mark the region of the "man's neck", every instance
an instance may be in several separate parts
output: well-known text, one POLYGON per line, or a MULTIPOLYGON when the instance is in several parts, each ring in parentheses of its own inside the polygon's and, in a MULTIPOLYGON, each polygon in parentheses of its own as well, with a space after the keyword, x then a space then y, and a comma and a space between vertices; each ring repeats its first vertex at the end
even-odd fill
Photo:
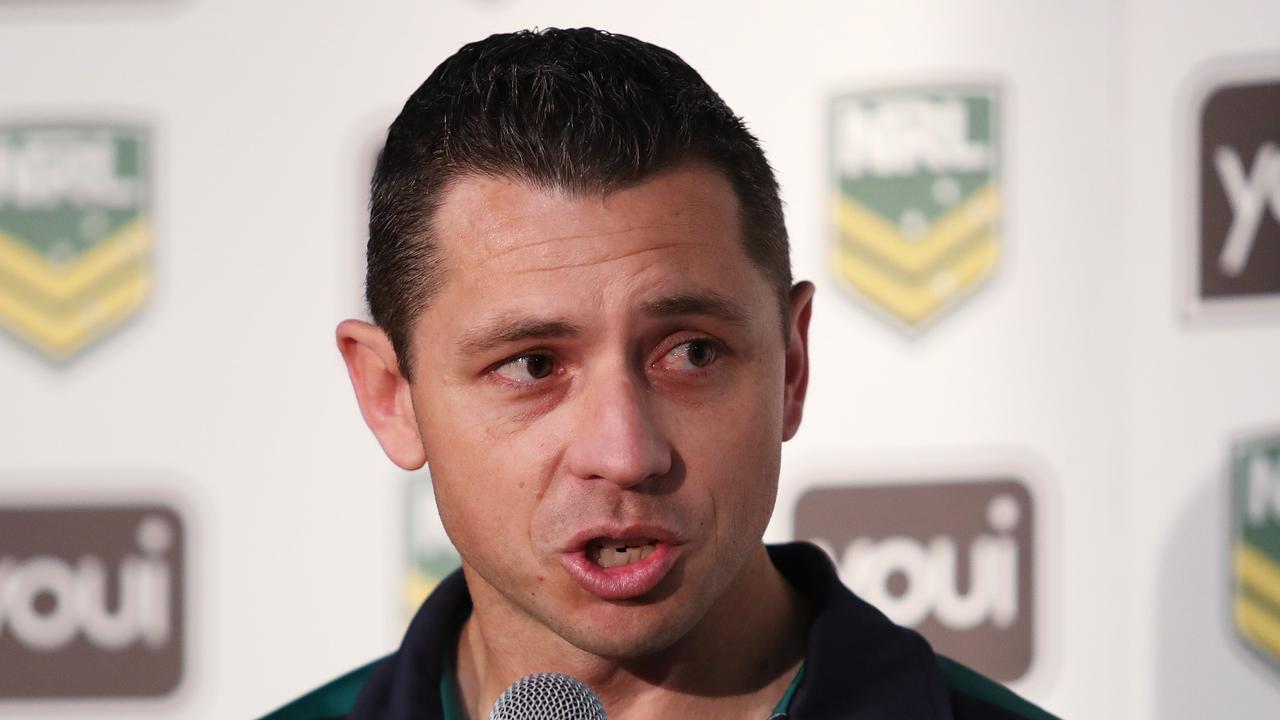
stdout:
POLYGON ((473 597, 478 606, 463 626, 456 653, 457 680, 464 707, 471 718, 484 718, 500 693, 519 677, 536 672, 562 672, 583 681, 598 694, 613 720, 665 717, 735 718, 767 718, 803 661, 807 617, 801 599, 771 563, 762 545, 702 620, 674 645, 648 656, 620 660, 601 657, 582 651, 554 635, 549 644, 540 627, 528 628, 528 618, 505 608, 480 608, 481 598, 473 597))

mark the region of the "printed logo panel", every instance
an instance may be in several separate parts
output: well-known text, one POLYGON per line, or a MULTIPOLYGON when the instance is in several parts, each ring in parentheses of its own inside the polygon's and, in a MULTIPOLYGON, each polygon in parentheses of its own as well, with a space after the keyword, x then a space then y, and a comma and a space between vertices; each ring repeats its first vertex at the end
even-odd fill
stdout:
POLYGON ((991 274, 1000 256, 1003 203, 1000 180, 999 94, 993 86, 958 85, 884 90, 843 95, 832 102, 833 207, 834 239, 830 263, 843 285, 909 330, 919 330, 981 286, 991 274))
POLYGON ((0 508, 0 669, 0 699, 143 697, 164 696, 176 688, 183 674, 185 551, 184 525, 179 515, 169 506, 149 505, 0 508))
POLYGON ((1202 106, 1197 144, 1199 153, 1200 216, 1198 270, 1199 299, 1203 302, 1248 299, 1280 299, 1280 70, 1273 80, 1219 85, 1208 94, 1202 106))
POLYGON ((1030 669, 1036 652, 1035 619, 1036 582, 1035 507, 1026 485, 1015 477, 997 477, 928 484, 863 484, 814 488, 796 503, 795 537, 817 543, 835 560, 843 583, 899 624, 920 631, 938 651, 1004 683, 1022 678, 1030 669))
POLYGON ((0 125, 0 325, 54 359, 66 359, 134 314, 147 297, 151 282, 149 262, 152 241, 148 197, 147 134, 142 128, 116 125, 50 123, 0 125))
POLYGON ((1238 635, 1248 647, 1271 663, 1280 673, 1280 433, 1246 440, 1235 445, 1231 457, 1230 475, 1232 488, 1233 619, 1238 635))
POLYGON ((411 618, 421 604, 441 581, 460 566, 460 557, 443 529, 437 509, 430 474, 424 470, 409 476, 406 483, 406 555, 408 564, 404 592, 405 610, 411 618))

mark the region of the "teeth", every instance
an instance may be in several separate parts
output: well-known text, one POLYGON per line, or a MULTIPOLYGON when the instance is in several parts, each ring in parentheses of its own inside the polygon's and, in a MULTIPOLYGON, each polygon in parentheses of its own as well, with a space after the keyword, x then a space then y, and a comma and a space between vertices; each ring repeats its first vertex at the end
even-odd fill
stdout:
POLYGON ((608 568, 622 566, 640 562, 649 556, 656 547, 656 541, 650 541, 640 544, 634 543, 630 545, 623 541, 600 539, 589 544, 586 551, 588 559, 603 568, 608 568))

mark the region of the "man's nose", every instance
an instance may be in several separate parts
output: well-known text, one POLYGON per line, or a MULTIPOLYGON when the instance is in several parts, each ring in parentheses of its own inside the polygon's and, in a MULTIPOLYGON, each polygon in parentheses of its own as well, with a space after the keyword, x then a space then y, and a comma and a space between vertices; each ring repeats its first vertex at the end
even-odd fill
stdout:
POLYGON ((641 382, 635 378, 613 375, 581 389, 579 417, 566 454, 568 469, 577 477, 588 480, 605 480, 626 488, 634 487, 649 479, 661 478, 671 470, 673 450, 653 413, 641 382))

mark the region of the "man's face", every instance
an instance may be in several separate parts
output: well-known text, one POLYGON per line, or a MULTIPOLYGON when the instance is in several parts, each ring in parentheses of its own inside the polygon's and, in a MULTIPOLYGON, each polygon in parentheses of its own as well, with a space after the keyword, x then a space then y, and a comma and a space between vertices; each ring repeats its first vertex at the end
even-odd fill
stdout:
POLYGON ((667 648, 704 618, 759 547, 775 501, 781 441, 795 429, 785 410, 786 357, 775 294, 743 250, 736 195, 718 171, 688 164, 609 195, 573 195, 494 177, 463 177, 446 195, 432 226, 444 263, 443 284, 414 327, 411 397, 445 527, 464 560, 474 595, 495 597, 518 617, 531 619, 583 650, 605 657, 632 657, 667 648))

